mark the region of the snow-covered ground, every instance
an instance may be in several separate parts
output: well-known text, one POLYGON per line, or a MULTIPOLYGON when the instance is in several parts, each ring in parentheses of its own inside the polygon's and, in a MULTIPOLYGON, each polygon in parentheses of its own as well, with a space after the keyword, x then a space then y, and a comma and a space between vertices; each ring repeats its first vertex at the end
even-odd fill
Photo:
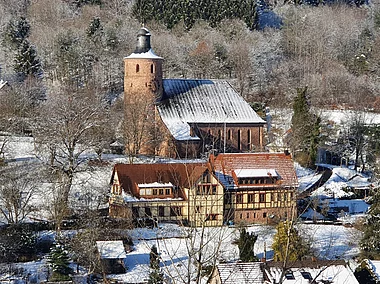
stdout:
MULTIPOLYGON (((152 245, 156 245, 158 249, 162 260, 161 264, 164 272, 178 280, 187 275, 193 264, 189 260, 189 244, 192 238, 188 238, 190 234, 189 229, 170 224, 160 224, 159 228, 152 229, 144 228, 134 229, 129 232, 134 242, 134 250, 128 254, 125 261, 128 271, 124 274, 110 276, 121 281, 132 283, 137 280, 147 279, 149 271, 149 253, 152 245)), ((355 229, 341 226, 329 225, 301 224, 299 228, 309 239, 316 256, 328 259, 351 259, 359 254, 358 243, 361 233, 355 229)), ((312 194, 323 202, 329 201, 327 207, 348 207, 348 213, 341 216, 349 220, 353 216, 362 216, 368 209, 368 204, 361 200, 343 200, 338 198, 351 196, 344 189, 351 187, 360 187, 365 188, 371 186, 366 177, 344 167, 332 167, 333 174, 330 179, 312 194)), ((103 159, 109 163, 101 167, 96 167, 76 174, 71 197, 74 205, 78 206, 91 204, 98 205, 107 190, 112 168, 115 163, 128 163, 128 159, 124 156, 116 155, 104 155, 103 159)), ((216 228, 206 228, 207 236, 212 240, 209 244, 212 249, 218 244, 217 239, 221 240, 220 252, 217 258, 221 261, 232 261, 238 259, 238 248, 233 243, 238 237, 238 228, 232 227, 224 227, 215 235, 216 228)), ((16 164, 25 162, 38 163, 35 159, 33 137, 12 137, 6 149, 5 158, 16 164)), ((252 226, 247 229, 259 236, 255 246, 255 254, 260 258, 265 256, 269 259, 273 257, 272 245, 275 228, 270 226, 252 226)), ((33 262, 14 265, 23 268, 30 277, 34 277, 36 283, 46 279, 46 259, 33 262)), ((313 171, 307 170, 296 165, 297 174, 299 178, 300 192, 306 190, 318 180, 321 175, 313 171)), ((40 197, 36 201, 43 205, 46 204, 46 189, 50 187, 47 183, 43 183, 40 197)), ((346 114, 339 114, 332 111, 327 115, 335 121, 343 121, 346 114)), ((34 217, 44 219, 49 217, 46 209, 34 217)), ((372 123, 380 123, 380 116, 368 118, 372 123)), ((0 282, 4 279, 12 277, 8 275, 0 275, 0 282)), ((200 243, 195 233, 195 243, 200 243)), ((157 160, 150 160, 147 162, 157 162, 157 160)), ((51 232, 46 235, 52 236, 51 232)))

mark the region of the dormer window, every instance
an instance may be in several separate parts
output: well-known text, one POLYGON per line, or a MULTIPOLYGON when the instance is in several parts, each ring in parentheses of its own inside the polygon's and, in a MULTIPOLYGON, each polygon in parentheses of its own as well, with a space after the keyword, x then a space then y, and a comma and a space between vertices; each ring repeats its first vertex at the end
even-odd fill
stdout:
POLYGON ((139 192, 140 196, 147 198, 164 198, 173 197, 174 193, 174 186, 170 183, 163 183, 153 182, 155 183, 138 184, 139 192))
POLYGON ((275 184, 280 177, 276 171, 275 169, 238 169, 234 171, 238 181, 239 186, 240 185, 256 185, 275 184))

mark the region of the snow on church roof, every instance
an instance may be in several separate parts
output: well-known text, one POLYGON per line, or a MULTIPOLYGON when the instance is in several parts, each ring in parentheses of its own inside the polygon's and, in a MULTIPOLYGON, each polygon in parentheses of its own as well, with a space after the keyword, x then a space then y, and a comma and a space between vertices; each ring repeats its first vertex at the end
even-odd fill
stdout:
POLYGON ((200 139, 190 135, 190 123, 237 123, 256 124, 263 125, 265 123, 249 105, 232 87, 228 82, 221 80, 176 79, 163 79, 163 95, 158 107, 162 120, 168 128, 175 139, 180 140, 189 140, 200 139))

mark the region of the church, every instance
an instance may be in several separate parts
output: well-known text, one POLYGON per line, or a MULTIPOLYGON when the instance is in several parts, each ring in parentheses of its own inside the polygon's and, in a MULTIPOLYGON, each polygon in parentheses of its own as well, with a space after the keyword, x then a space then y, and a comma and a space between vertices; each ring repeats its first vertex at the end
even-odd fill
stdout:
POLYGON ((199 79, 163 79, 163 63, 164 59, 154 53, 151 47, 150 40, 151 34, 146 28, 142 28, 138 31, 136 49, 132 54, 124 58, 124 89, 125 135, 126 153, 132 155, 156 155, 177 158, 196 158, 213 154, 223 153, 256 152, 263 151, 263 140, 265 123, 250 106, 233 88, 226 80, 199 79))

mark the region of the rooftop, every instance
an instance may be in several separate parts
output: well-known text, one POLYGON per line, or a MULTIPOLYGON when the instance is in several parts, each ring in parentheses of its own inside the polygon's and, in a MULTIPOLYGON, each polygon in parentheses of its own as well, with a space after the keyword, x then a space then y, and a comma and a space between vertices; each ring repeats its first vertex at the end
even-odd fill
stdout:
POLYGON ((240 123, 249 124, 264 125, 265 123, 250 106, 232 87, 228 82, 221 80, 178 79, 163 79, 163 86, 164 92, 161 100, 157 106, 163 121, 173 136, 177 140, 189 140, 200 139, 190 135, 190 125, 193 123, 223 124, 240 123))

